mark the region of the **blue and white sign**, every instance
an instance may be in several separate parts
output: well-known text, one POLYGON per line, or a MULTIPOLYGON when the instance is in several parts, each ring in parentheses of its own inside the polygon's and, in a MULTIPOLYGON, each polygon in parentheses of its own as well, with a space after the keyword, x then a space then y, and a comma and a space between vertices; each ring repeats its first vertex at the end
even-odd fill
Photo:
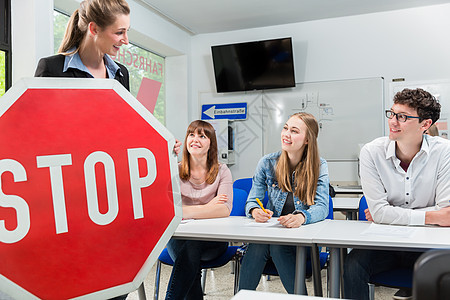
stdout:
POLYGON ((201 119, 204 120, 218 119, 239 120, 243 120, 247 118, 247 103, 226 103, 224 104, 208 104, 202 105, 202 112, 201 119))

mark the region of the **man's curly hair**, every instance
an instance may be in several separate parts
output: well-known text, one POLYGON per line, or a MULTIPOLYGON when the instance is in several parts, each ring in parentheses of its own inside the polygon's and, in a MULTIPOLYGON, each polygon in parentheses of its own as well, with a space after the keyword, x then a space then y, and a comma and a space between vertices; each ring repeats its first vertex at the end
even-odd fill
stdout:
POLYGON ((441 106, 435 98, 435 97, 428 92, 424 90, 419 88, 415 89, 410 89, 406 88, 399 92, 395 95, 393 100, 395 104, 399 104, 406 105, 416 110, 419 117, 419 123, 426 119, 431 119, 433 124, 439 119, 440 115, 441 106))

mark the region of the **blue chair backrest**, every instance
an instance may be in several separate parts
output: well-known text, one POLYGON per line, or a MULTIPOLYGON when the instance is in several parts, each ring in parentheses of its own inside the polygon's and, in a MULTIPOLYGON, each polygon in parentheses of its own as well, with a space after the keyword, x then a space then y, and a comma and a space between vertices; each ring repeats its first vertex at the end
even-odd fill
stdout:
POLYGON ((248 195, 246 191, 241 189, 235 188, 233 188, 233 205, 232 210, 230 214, 232 216, 245 216, 245 206, 247 199, 248 195))
POLYGON ((329 213, 327 217, 325 218, 328 219, 332 219, 330 220, 334 219, 333 212, 333 201, 331 196, 329 196, 329 213))
POLYGON ((266 207, 269 200, 268 193, 266 190, 263 200, 262 201, 262 202, 264 206, 265 207, 266 207))
POLYGON ((366 217, 365 216, 364 210, 368 208, 367 202, 365 198, 365 196, 362 196, 361 200, 360 198, 359 206, 358 219, 362 221, 367 221, 366 217))
MULTIPOLYGON (((233 189, 234 193, 235 193, 236 189, 243 190, 248 194, 245 197, 245 201, 243 202, 243 206, 241 210, 241 199, 238 198, 243 196, 239 190, 233 197, 233 207, 232 211, 230 215, 239 216, 245 216, 245 205, 247 198, 252 186, 252 178, 242 178, 234 181, 233 185, 233 189), (240 207, 235 210, 235 206, 240 207), (241 214, 239 213, 244 212, 241 214)), ((331 196, 329 198, 329 213, 326 219, 333 219, 333 202, 331 196)), ((262 200, 264 207, 266 207, 269 199, 267 190, 263 199, 262 200)))
POLYGON ((246 191, 248 195, 249 194, 252 186, 252 178, 242 178, 234 181, 233 186, 233 188, 237 188, 246 191))
MULTIPOLYGON (((243 190, 247 193, 247 198, 252 186, 252 178, 240 178, 242 179, 238 179, 233 182, 233 188, 235 188, 243 190)), ((266 191, 263 199, 261 199, 264 206, 265 208, 267 204, 269 199, 267 191, 266 191)), ((245 208, 245 202, 244 204, 244 210, 245 208)))

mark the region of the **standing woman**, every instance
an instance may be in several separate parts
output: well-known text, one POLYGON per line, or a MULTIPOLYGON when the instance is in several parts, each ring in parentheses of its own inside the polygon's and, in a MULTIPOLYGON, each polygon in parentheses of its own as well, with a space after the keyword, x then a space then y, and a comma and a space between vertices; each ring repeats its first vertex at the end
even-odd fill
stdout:
MULTIPOLYGON (((196 219, 229 217, 232 207, 233 190, 231 173, 226 164, 218 164, 218 151, 215 131, 212 125, 204 121, 196 120, 189 125, 185 139, 182 160, 179 165, 180 183, 183 214, 183 219, 196 219)), ((165 299, 203 299, 203 292, 201 286, 201 273, 200 262, 215 259, 224 253, 228 246, 228 242, 217 242, 171 239, 166 247, 174 263, 165 299)))
MULTIPOLYGON (((121 46, 128 43, 128 32, 130 25, 130 9, 128 3, 124 0, 82 0, 78 8, 70 18, 57 55, 40 59, 35 72, 35 77, 58 77, 81 78, 111 78, 117 80, 129 91, 129 73, 125 66, 113 60, 110 56, 116 56, 121 46)), ((176 140, 174 151, 177 156, 180 151, 181 142, 176 140)))
MULTIPOLYGON (((34 77, 59 77, 82 78, 111 78, 119 81, 129 91, 129 74, 127 68, 121 64, 113 61, 109 55, 115 56, 123 44, 128 44, 127 32, 130 26, 130 8, 125 0, 85 0, 80 3, 80 7, 74 12, 69 20, 64 36, 57 55, 40 59, 34 77)), ((122 295, 112 299, 117 300, 126 299, 128 295, 122 295)), ((179 142, 177 141, 173 151, 179 152, 179 142)))
MULTIPOLYGON (((258 163, 253 180, 253 184, 246 205, 246 214, 257 222, 265 222, 272 217, 276 217, 280 224, 289 228, 294 228, 324 220, 328 214, 329 192, 329 181, 327 164, 325 160, 319 157, 317 138, 319 129, 318 124, 313 115, 306 113, 295 113, 285 124, 281 132, 281 151, 264 156, 258 163), (267 190, 269 198, 265 213, 254 198, 262 199, 267 190)), ((260 280, 263 270, 268 259, 272 258, 284 287, 288 293, 293 294, 294 288, 296 257, 296 246, 260 244, 249 244, 248 249, 243 259, 239 283, 239 289, 255 290, 260 280)))
POLYGON ((62 77, 85 78, 112 78, 118 80, 129 91, 129 75, 126 67, 112 60, 109 55, 115 56, 123 44, 128 44, 128 39, 127 32, 130 26, 130 8, 125 0, 85 0, 80 3, 80 7, 72 15, 67 26, 63 40, 59 48, 59 54, 41 59, 35 72, 35 77, 62 77))

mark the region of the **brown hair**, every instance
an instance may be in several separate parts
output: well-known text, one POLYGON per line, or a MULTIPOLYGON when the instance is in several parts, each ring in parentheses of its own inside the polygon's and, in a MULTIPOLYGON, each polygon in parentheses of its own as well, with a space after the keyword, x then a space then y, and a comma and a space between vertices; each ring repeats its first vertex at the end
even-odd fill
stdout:
POLYGON ((188 136, 192 133, 202 133, 206 135, 210 140, 210 146, 208 151, 207 160, 207 164, 208 172, 206 178, 206 182, 211 185, 216 179, 219 170, 218 155, 217 141, 214 127, 210 123, 200 120, 196 120, 191 123, 188 127, 185 138, 184 142, 183 153, 181 163, 180 174, 180 178, 187 181, 190 177, 190 153, 188 152, 186 143, 188 136))
POLYGON ((306 134, 307 143, 304 148, 302 158, 295 168, 294 189, 291 185, 291 176, 289 164, 289 159, 287 153, 283 149, 276 166, 276 178, 283 192, 291 192, 303 202, 307 205, 313 205, 320 171, 320 159, 317 140, 319 129, 318 123, 314 116, 308 113, 301 112, 293 115, 290 117, 296 117, 303 121, 307 128, 307 136, 306 134))
POLYGON ((428 92, 424 90, 419 88, 415 89, 411 89, 405 88, 400 92, 396 93, 393 100, 395 104, 399 104, 406 105, 416 110, 419 117, 419 123, 426 119, 431 119, 433 124, 439 119, 440 115, 441 105, 437 101, 433 95, 428 92))
POLYGON ((86 34, 90 22, 96 23, 99 27, 103 29, 112 24, 116 21, 117 16, 121 14, 126 15, 130 15, 130 8, 125 0, 85 0, 80 3, 80 7, 73 13, 69 20, 63 39, 57 53, 68 54, 72 54, 78 51, 82 41, 86 34), (67 53, 71 48, 75 48, 75 52, 67 53))

